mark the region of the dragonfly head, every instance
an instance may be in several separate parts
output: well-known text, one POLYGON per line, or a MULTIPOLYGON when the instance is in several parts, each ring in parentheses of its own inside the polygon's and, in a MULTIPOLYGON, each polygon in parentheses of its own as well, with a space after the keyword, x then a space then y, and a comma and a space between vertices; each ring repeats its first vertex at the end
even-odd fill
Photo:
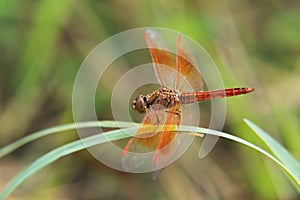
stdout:
POLYGON ((134 110, 140 113, 145 113, 147 108, 148 108, 148 100, 147 96, 141 95, 140 96, 136 98, 133 102, 132 106, 134 110))

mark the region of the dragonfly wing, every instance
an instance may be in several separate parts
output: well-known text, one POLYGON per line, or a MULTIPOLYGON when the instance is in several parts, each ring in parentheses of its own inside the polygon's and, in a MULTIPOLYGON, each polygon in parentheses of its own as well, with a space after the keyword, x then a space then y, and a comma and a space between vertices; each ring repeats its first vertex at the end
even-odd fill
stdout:
POLYGON ((136 171, 142 172, 151 171, 152 167, 152 163, 153 155, 159 141, 161 134, 161 126, 157 126, 164 124, 167 118, 167 114, 163 108, 159 105, 155 104, 149 108, 149 109, 146 113, 141 126, 136 132, 134 137, 130 138, 127 144, 123 150, 121 161, 122 167, 125 171, 132 172, 138 172, 136 171))
POLYGON ((179 103, 172 107, 168 110, 169 114, 167 117, 165 124, 164 129, 161 134, 159 142, 153 156, 152 165, 154 170, 160 169, 159 171, 155 171, 151 174, 154 180, 160 173, 162 169, 172 163, 182 155, 190 145, 195 137, 184 133, 176 132, 171 128, 175 126, 179 127, 181 123, 182 119, 181 118, 182 116, 180 104, 179 103))
POLYGON ((145 39, 151 56, 154 67, 154 71, 157 79, 160 84, 167 87, 172 88, 174 88, 174 85, 176 77, 176 65, 175 58, 174 54, 170 51, 168 51, 168 48, 166 44, 159 34, 155 32, 156 31, 150 29, 145 32, 145 39))
POLYGON ((176 80, 176 84, 175 88, 179 90, 177 91, 184 92, 199 91, 203 90, 203 80, 200 71, 198 71, 197 66, 196 60, 189 49, 186 45, 185 47, 181 40, 181 35, 179 35, 177 39, 176 51, 176 66, 178 73, 177 79, 176 80))
POLYGON ((145 37, 146 41, 154 66, 154 71, 158 81, 161 85, 177 89, 181 92, 190 92, 192 88, 192 90, 199 91, 203 89, 203 82, 201 74, 197 69, 196 61, 188 49, 181 41, 181 36, 179 35, 177 39, 176 52, 176 60, 172 51, 167 51, 167 45, 158 33, 153 30, 147 30, 145 33, 145 37))
MULTIPOLYGON (((197 69, 197 65, 196 60, 189 49, 181 40, 181 38, 179 34, 177 41, 177 50, 176 65, 178 69, 178 73, 180 74, 179 78, 177 78, 177 82, 176 89, 177 89, 182 92, 186 92, 191 91, 191 86, 193 91, 199 91, 203 90, 203 79, 200 72, 197 69)), ((214 146, 218 140, 219 137, 217 136, 206 135, 203 142, 199 153, 199 157, 202 158, 206 156, 211 150, 214 146)))
MULTIPOLYGON (((144 118, 143 123, 141 127, 137 132, 134 137, 130 139, 128 143, 124 149, 122 159, 122 165, 124 170, 133 172, 142 171, 155 171, 164 167, 171 163, 174 156, 177 152, 178 148, 184 139, 187 135, 183 134, 177 135, 177 132, 174 131, 174 127, 179 127, 181 120, 181 114, 180 105, 179 103, 169 109, 156 108, 161 106, 159 105, 153 105, 146 114, 144 118), (144 127, 145 129, 150 125, 159 125, 158 128, 152 130, 151 129, 152 133, 145 133, 144 127)), ((158 173, 153 173, 153 178, 155 178, 158 173)))

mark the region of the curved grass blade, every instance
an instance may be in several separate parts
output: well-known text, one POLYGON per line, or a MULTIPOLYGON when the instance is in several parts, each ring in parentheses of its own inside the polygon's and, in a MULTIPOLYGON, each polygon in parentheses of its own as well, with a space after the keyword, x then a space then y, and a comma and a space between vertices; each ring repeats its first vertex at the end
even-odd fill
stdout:
POLYGON ((293 185, 294 183, 297 188, 300 193, 300 166, 298 161, 290 154, 286 148, 285 148, 268 134, 255 124, 249 120, 244 118, 244 122, 259 136, 270 149, 279 160, 285 165, 288 170, 289 178, 292 179, 293 185))
POLYGON ((133 134, 137 130, 138 126, 133 128, 127 128, 128 132, 126 132, 119 130, 110 131, 105 133, 92 136, 66 144, 53 150, 39 158, 22 171, 13 179, 7 185, 4 189, 0 195, 0 200, 4 199, 13 191, 23 182, 29 177, 43 168, 47 166, 55 161, 60 158, 70 154, 95 145, 110 141, 112 141, 126 138, 131 136, 128 133, 129 132, 133 134))
MULTIPOLYGON (((0 200, 5 198, 12 192, 23 182, 29 177, 40 170, 53 162, 58 159, 62 157, 81 150, 85 148, 100 144, 105 142, 123 139, 129 137, 134 134, 138 127, 129 128, 111 131, 104 133, 92 136, 67 144, 55 149, 44 155, 35 161, 30 165, 22 171, 13 179, 7 185, 4 189, 0 195, 0 200)), ((232 135, 225 133, 213 130, 197 127, 193 127, 183 126, 178 130, 182 132, 196 133, 193 135, 198 135, 201 133, 219 136, 238 142, 254 149, 268 157, 278 164, 281 167, 289 174, 291 174, 288 168, 279 160, 266 151, 247 141, 232 135)))
MULTIPOLYGON (((0 195, 0 199, 4 199, 17 187, 29 177, 41 169, 50 164, 56 160, 62 157, 83 149, 89 147, 106 142, 111 141, 123 139, 129 137, 134 134, 138 127, 133 127, 135 128, 130 128, 111 131, 104 133, 92 136, 67 144, 55 149, 41 157, 35 161, 30 165, 18 174, 11 182, 7 184, 3 191, 0 195), (82 140, 84 140, 84 146, 82 140)), ((238 142, 252 148, 268 157, 275 162, 282 168, 287 172, 292 179, 295 178, 289 168, 282 162, 272 155, 266 151, 247 141, 232 135, 225 133, 213 130, 197 127, 182 126, 178 131, 185 132, 198 136, 202 135, 201 133, 207 134, 216 135, 238 142)), ((120 127, 120 122, 107 121, 107 124, 111 124, 111 128, 120 127)), ((126 121, 124 125, 137 125, 133 123, 128 124, 126 121)), ((95 122, 91 122, 92 124, 95 122)), ((72 126, 75 128, 76 126, 72 126)))
POLYGON ((58 126, 53 127, 29 134, 29 135, 17 140, 10 144, 0 148, 0 158, 4 157, 18 148, 30 142, 45 136, 64 131, 75 129, 98 127, 109 128, 113 127, 120 128, 131 127, 138 124, 135 123, 127 122, 103 121, 95 121, 93 122, 88 122, 72 123, 64 125, 58 126))

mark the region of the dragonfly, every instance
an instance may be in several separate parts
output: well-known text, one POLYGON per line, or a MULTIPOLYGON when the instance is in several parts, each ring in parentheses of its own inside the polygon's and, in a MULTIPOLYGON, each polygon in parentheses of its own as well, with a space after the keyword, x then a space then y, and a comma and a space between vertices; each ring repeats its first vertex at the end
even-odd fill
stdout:
POLYGON ((156 31, 152 30, 147 30, 144 35, 146 42, 152 61, 155 75, 160 86, 157 90, 147 95, 140 95, 132 102, 132 108, 139 113, 145 114, 141 126, 134 135, 130 138, 122 152, 122 163, 124 169, 130 171, 139 165, 137 162, 143 163, 145 158, 140 158, 133 156, 128 156, 129 152, 142 153, 153 151, 152 160, 153 169, 157 166, 161 165, 173 156, 180 144, 170 145, 175 139, 178 133, 172 130, 172 126, 180 127, 182 118, 182 106, 198 102, 217 98, 221 98, 235 96, 252 92, 254 89, 250 87, 243 87, 204 91, 203 79, 201 73, 199 72, 195 61, 188 51, 184 49, 181 40, 181 34, 178 35, 176 45, 176 54, 166 50, 164 41, 156 31), (148 126, 154 126, 163 127, 155 129, 150 133, 145 133, 144 128, 148 126))

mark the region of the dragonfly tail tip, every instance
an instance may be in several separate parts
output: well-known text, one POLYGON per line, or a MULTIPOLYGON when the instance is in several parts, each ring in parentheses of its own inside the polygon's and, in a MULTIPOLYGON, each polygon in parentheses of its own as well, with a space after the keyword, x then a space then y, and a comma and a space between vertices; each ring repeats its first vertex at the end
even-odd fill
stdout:
POLYGON ((249 93, 254 91, 255 89, 251 87, 247 87, 249 88, 245 88, 246 93, 249 93))

